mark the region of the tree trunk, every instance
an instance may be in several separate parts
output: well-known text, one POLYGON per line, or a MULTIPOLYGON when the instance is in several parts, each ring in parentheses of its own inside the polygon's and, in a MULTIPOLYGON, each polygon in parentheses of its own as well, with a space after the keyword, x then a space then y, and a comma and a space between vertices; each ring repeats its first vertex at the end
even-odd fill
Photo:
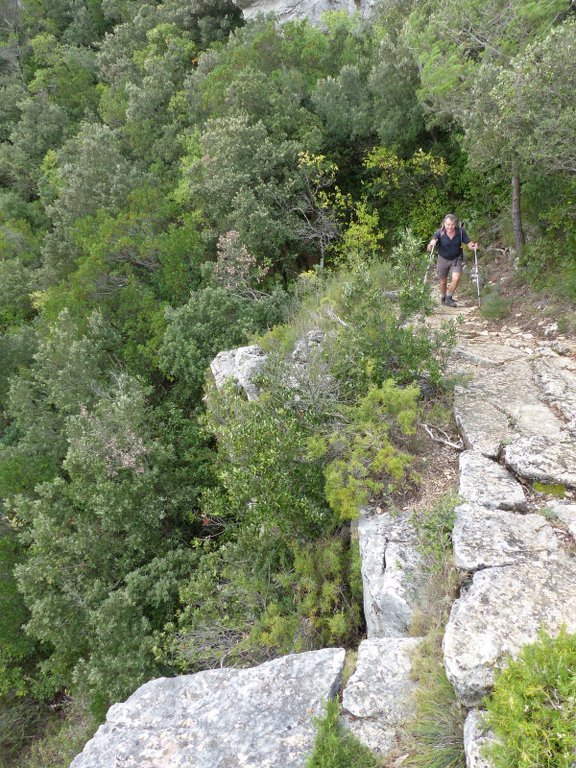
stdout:
POLYGON ((515 242, 515 247, 517 256, 521 256, 525 242, 525 238, 522 225, 521 206, 521 191, 520 178, 516 164, 512 164, 512 219, 515 242))

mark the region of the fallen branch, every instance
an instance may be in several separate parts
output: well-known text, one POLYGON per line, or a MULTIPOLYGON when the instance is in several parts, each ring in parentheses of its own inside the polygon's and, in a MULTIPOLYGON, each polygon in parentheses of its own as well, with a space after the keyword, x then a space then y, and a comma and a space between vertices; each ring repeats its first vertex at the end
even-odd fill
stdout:
POLYGON ((421 425, 428 435, 432 441, 445 445, 454 449, 458 451, 463 451, 465 447, 462 440, 459 441, 459 443, 455 443, 450 440, 441 437, 435 436, 430 427, 427 424, 423 423, 421 425))

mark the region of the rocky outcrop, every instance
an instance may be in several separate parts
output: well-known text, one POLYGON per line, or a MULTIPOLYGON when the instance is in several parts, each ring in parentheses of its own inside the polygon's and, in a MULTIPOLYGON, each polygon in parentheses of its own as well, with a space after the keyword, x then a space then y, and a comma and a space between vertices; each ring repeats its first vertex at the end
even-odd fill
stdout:
POLYGON ((380 754, 389 754, 397 744, 398 733, 400 728, 412 711, 412 697, 416 686, 410 677, 412 655, 421 641, 414 638, 383 638, 363 641, 359 648, 356 669, 345 688, 343 695, 343 722, 364 744, 380 754))
POLYGON ((220 669, 169 679, 154 680, 141 687, 125 703, 114 705, 109 711, 106 722, 72 763, 71 768, 278 768, 301 768, 311 752, 315 735, 314 716, 322 716, 324 701, 337 693, 346 653, 341 649, 326 649, 318 651, 288 656, 246 670, 220 669))
POLYGON ((359 11, 364 14, 369 14, 374 4, 374 0, 236 0, 236 4, 243 10, 244 17, 249 19, 261 14, 273 13, 281 21, 286 21, 306 18, 313 23, 319 22, 323 13, 327 11, 345 11, 351 14, 359 11))
POLYGON ((405 636, 408 632, 414 611, 419 602, 419 595, 425 580, 422 564, 422 559, 417 546, 417 536, 408 514, 380 514, 373 510, 362 510, 358 526, 364 596, 364 608, 368 638, 397 637, 405 636))
POLYGON ((445 633, 443 647, 446 672, 459 698, 466 707, 476 707, 492 688, 495 670, 502 667, 509 655, 516 656, 523 646, 536 641, 539 630, 544 627, 556 634, 564 624, 569 632, 576 632, 576 561, 566 556, 559 556, 552 562, 534 562, 487 568, 476 573, 470 586, 454 604, 445 633))
POLYGON ((254 382, 255 377, 262 371, 266 361, 266 354, 257 344, 219 353, 209 365, 217 387, 219 390, 229 382, 235 383, 245 394, 249 401, 257 400, 261 392, 254 382))

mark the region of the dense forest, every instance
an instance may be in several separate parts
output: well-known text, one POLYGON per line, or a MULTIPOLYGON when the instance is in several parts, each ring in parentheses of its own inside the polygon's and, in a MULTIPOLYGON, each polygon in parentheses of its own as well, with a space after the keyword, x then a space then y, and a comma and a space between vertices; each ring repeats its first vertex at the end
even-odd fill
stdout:
POLYGON ((442 388, 442 354, 449 340, 411 327, 409 318, 430 308, 430 291, 419 279, 425 267, 424 246, 446 211, 455 210, 484 241, 512 248, 524 280, 576 296, 576 59, 574 2, 560 0, 382 0, 370 18, 330 12, 319 27, 263 17, 249 22, 230 0, 0 0, 0 753, 8 766, 65 766, 113 702, 122 700, 147 679, 225 664, 252 664, 289 651, 355 642, 362 632, 361 595, 348 522, 371 494, 391 499, 401 483, 413 483, 411 451, 422 386, 442 388), (250 403, 231 389, 218 394, 205 371, 217 352, 256 341, 269 353, 263 398, 250 403), (319 327, 325 336, 322 352, 295 399, 288 369, 297 339, 319 327))

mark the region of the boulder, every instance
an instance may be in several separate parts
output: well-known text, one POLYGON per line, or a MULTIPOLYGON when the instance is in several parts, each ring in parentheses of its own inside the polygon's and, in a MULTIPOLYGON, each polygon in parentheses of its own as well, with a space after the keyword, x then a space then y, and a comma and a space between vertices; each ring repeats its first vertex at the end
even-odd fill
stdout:
POLYGON ((469 712, 464 724, 463 734, 466 763, 467 768, 493 768, 483 754, 485 746, 495 741, 495 737, 492 731, 483 728, 482 719, 483 714, 481 710, 474 709, 469 712))
POLYGON ((495 669, 502 668, 508 655, 516 656, 522 647, 537 640, 538 629, 543 627, 555 634, 564 623, 569 633, 576 633, 576 561, 560 552, 553 562, 545 563, 538 561, 476 571, 471 585, 453 605, 443 641, 444 662, 447 675, 462 703, 467 707, 477 706, 492 687, 495 669))
POLYGON ((573 488, 576 487, 576 440, 566 432, 554 439, 537 433, 515 440, 504 448, 504 459, 507 465, 519 476, 544 483, 558 484, 573 488))
POLYGON ((345 656, 344 649, 326 649, 318 651, 287 656, 250 669, 218 669, 170 679, 164 678, 151 681, 140 688, 124 703, 111 706, 105 723, 72 763, 71 768, 244 768, 302 768, 312 750, 315 736, 314 716, 322 716, 325 699, 335 696, 338 689, 345 656))
POLYGON ((378 753, 386 755, 397 745, 398 730, 413 710, 413 695, 416 685, 410 678, 411 666, 411 657, 421 640, 416 638, 381 638, 364 640, 359 647, 357 665, 343 693, 342 705, 343 709, 342 721, 362 743, 378 753))
POLYGON ((408 633, 414 610, 418 605, 420 592, 425 580, 422 557, 419 552, 416 532, 407 514, 392 515, 363 511, 358 524, 358 532, 364 593, 364 607, 368 638, 391 637, 401 637, 408 633))
POLYGON ((474 504, 464 504, 456 508, 457 515, 452 536, 456 564, 458 568, 472 572, 488 567, 498 567, 536 560, 546 561, 560 552, 560 545, 552 527, 543 516, 537 514, 521 515, 502 510, 493 510, 474 504))
POLYGON ((526 506, 526 499, 524 491, 521 485, 510 472, 496 462, 487 458, 477 451, 467 450, 460 454, 459 460, 460 476, 459 495, 467 500, 492 509, 517 510, 524 510, 526 506))
POLYGON ((266 361, 267 357, 263 350, 256 344, 227 351, 222 351, 213 359, 210 366, 217 388, 221 389, 227 382, 232 381, 238 385, 245 393, 248 400, 252 401, 258 399, 260 391, 252 381, 262 369, 266 361))

